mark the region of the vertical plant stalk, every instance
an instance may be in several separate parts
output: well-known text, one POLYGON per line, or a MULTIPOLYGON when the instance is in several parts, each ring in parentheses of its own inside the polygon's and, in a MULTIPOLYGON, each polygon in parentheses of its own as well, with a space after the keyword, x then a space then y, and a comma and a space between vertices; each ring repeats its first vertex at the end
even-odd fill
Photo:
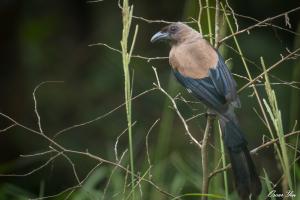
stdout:
MULTIPOLYGON (((226 161, 225 154, 225 150, 222 138, 222 134, 221 130, 220 123, 218 123, 219 129, 220 135, 219 133, 220 139, 221 150, 222 160, 222 168, 225 168, 227 166, 226 161)), ((223 173, 224 177, 224 183, 225 195, 225 199, 229 199, 228 186, 227 177, 227 173, 226 169, 223 173)))
MULTIPOLYGON (((290 122, 290 126, 294 128, 292 129, 295 130, 297 126, 298 120, 296 120, 300 118, 300 107, 299 103, 300 99, 300 94, 298 90, 291 90, 290 110, 290 116, 289 120, 290 122)), ((292 80, 299 82, 300 82, 300 60, 296 61, 295 62, 293 72, 293 76, 292 80)), ((297 176, 296 175, 297 164, 296 163, 293 167, 293 172, 294 186, 295 188, 297 184, 296 183, 297 176)), ((295 37, 294 46, 294 50, 297 50, 295 49, 300 48, 300 39, 299 37, 295 37)), ((299 147, 299 136, 298 134, 295 143, 293 144, 297 147, 299 147)), ((299 34, 300 31, 300 21, 298 21, 297 29, 296 29, 299 34)), ((293 160, 295 160, 297 156, 297 151, 295 148, 294 156, 293 160)), ((288 141, 291 142, 291 140, 288 141)))
MULTIPOLYGON (((170 109, 169 104, 170 106, 170 100, 166 97, 164 101, 164 104, 162 110, 162 114, 159 128, 157 141, 156 144, 154 158, 153 163, 158 164, 159 162, 159 167, 157 167, 153 168, 153 177, 159 177, 159 179, 163 184, 165 181, 163 175, 167 170, 167 163, 161 162, 166 156, 170 148, 170 144, 172 135, 173 123, 174 116, 177 115, 170 109)), ((175 80, 173 80, 171 76, 173 74, 170 74, 168 84, 168 88, 167 90, 170 95, 174 94, 177 86, 175 80)), ((156 188, 152 188, 151 194, 149 195, 150 199, 159 199, 160 194, 154 189, 156 188)))
MULTIPOLYGON (((265 181, 268 193, 268 194, 272 191, 273 191, 274 188, 273 187, 271 184, 272 183, 265 169, 263 167, 263 171, 265 176, 265 181)), ((272 200, 276 200, 276 198, 272 196, 270 196, 270 199, 272 200)))
MULTIPOLYGON (((215 41, 214 46, 216 49, 218 48, 220 43, 219 43, 221 35, 223 36, 222 32, 221 34, 220 31, 220 0, 216 0, 216 2, 215 9, 216 7, 215 14, 215 41)), ((222 133, 219 121, 218 123, 219 133, 219 137, 221 153, 222 167, 225 168, 227 164, 226 163, 225 150, 223 141, 222 137, 222 133)), ((229 199, 228 185, 227 178, 227 171, 225 171, 223 172, 223 176, 225 195, 225 199, 229 199)), ((223 30, 224 35, 226 31, 223 30)), ((225 29, 225 26, 223 26, 223 29, 225 29)))
POLYGON ((220 27, 220 0, 216 0, 215 19, 215 40, 214 47, 217 49, 219 45, 219 41, 220 37, 219 39, 220 27))
POLYGON ((203 11, 202 0, 198 0, 199 10, 197 23, 200 34, 203 35, 202 31, 201 22, 202 15, 203 11))
POLYGON ((213 45, 212 29, 211 21, 210 12, 209 4, 209 0, 206 0, 207 13, 208 27, 209 35, 210 43, 213 45))
MULTIPOLYGON (((283 191, 286 195, 286 193, 290 188, 292 191, 292 182, 289 167, 289 161, 288 154, 284 137, 284 134, 282 120, 281 111, 279 110, 276 96, 275 91, 272 89, 268 74, 269 73, 265 73, 265 88, 267 95, 269 103, 264 99, 263 100, 274 126, 275 130, 276 133, 279 140, 279 149, 277 144, 275 148, 282 166, 284 175, 283 178, 282 185, 283 191)), ((266 67, 263 59, 261 56, 261 63, 263 67, 263 70, 266 71, 266 67)), ((274 138, 273 134, 272 137, 274 138)))
MULTIPOLYGON (((300 118, 300 105, 299 103, 300 99, 300 95, 298 90, 292 90, 291 92, 290 111, 290 127, 292 127, 293 126, 295 122, 294 120, 300 118)), ((295 82, 300 82, 300 62, 299 60, 295 60, 294 68, 292 73, 293 75, 292 80, 297 81, 295 82)), ((300 48, 300 39, 299 37, 295 37, 294 48, 294 50, 298 50, 296 49, 300 48)), ((300 22, 299 20, 296 31, 298 34, 300 31, 300 22)))
POLYGON ((131 191, 133 199, 134 199, 134 172, 135 174, 134 165, 133 151, 132 134, 132 117, 131 112, 132 106, 131 101, 132 95, 131 86, 130 75, 129 66, 137 34, 138 30, 138 26, 135 27, 135 30, 133 38, 130 48, 128 52, 128 41, 131 24, 132 19, 133 7, 134 6, 129 6, 128 1, 129 0, 123 0, 122 10, 123 24, 122 36, 121 45, 122 53, 122 57, 124 76, 125 96, 126 108, 126 112, 128 127, 129 152, 130 156, 130 168, 132 173, 131 174, 131 184, 132 188, 131 191))
MULTIPOLYGON (((280 111, 276 110, 276 114, 278 118, 272 118, 272 110, 271 112, 269 108, 268 110, 268 104, 265 103, 265 100, 264 102, 267 109, 274 124, 275 130, 278 136, 282 143, 282 146, 280 143, 281 151, 277 150, 277 154, 279 158, 286 178, 283 182, 283 184, 286 180, 291 188, 290 174, 288 168, 288 162, 287 151, 285 146, 285 142, 283 138, 283 132, 282 128, 281 115, 280 111), (279 121, 276 120, 281 120, 279 121)), ((261 100, 257 91, 256 87, 253 84, 253 89, 262 113, 266 124, 269 131, 272 136, 273 134, 273 130, 272 130, 268 119, 261 100)), ((251 83, 253 79, 243 55, 242 51, 236 38, 236 36, 233 36, 233 38, 239 53, 240 53, 243 64, 247 73, 247 75, 251 83)), ((226 13, 226 11, 223 5, 221 4, 223 11, 224 11, 226 20, 230 30, 233 35, 235 33, 234 32, 229 19, 226 13)), ((276 106, 277 106, 277 102, 276 101, 276 106)), ((275 148, 276 150, 276 146, 275 144, 275 148)), ((285 190, 284 186, 283 189, 285 190)), ((276 100, 276 96, 275 99, 276 100)))
MULTIPOLYGON (((209 188, 209 176, 208 157, 208 140, 210 135, 212 131, 212 127, 214 123, 215 117, 215 115, 208 113, 207 115, 207 119, 206 126, 202 142, 201 152, 202 158, 202 185, 202 191, 200 191, 204 194, 208 194, 209 188)), ((208 27, 209 34, 210 44, 213 45, 212 28, 211 20, 210 15, 209 0, 206 0, 207 13, 208 27)), ((200 23, 202 13, 201 0, 199 0, 199 6, 200 8, 198 18, 198 23, 199 29, 201 32, 201 21, 200 23)), ((203 196, 201 200, 207 200, 207 196, 203 196)))
MULTIPOLYGON (((253 86, 253 90, 256 97, 258 103, 260 107, 264 119, 268 129, 271 134, 272 132, 272 130, 268 119, 265 111, 261 100, 258 93, 257 89, 254 84, 253 86)), ((250 81, 251 83, 253 79, 248 67, 248 66, 244 58, 244 56, 239 44, 237 40, 236 36, 233 36, 234 41, 239 53, 241 57, 242 62, 246 71, 248 77, 250 81)), ((226 21, 231 32, 231 34, 234 34, 234 31, 229 19, 226 13, 226 11, 222 3, 220 3, 223 12, 225 16, 226 21)))
MULTIPOLYGON (((201 150, 202 160, 202 170, 203 174, 202 185, 202 193, 204 194, 208 194, 209 186, 209 179, 208 160, 208 139, 212 129, 212 127, 215 117, 213 114, 209 114, 208 112, 207 117, 207 121, 205 130, 203 138, 201 150)), ((203 200, 207 200, 207 196, 203 196, 202 199, 203 200)))

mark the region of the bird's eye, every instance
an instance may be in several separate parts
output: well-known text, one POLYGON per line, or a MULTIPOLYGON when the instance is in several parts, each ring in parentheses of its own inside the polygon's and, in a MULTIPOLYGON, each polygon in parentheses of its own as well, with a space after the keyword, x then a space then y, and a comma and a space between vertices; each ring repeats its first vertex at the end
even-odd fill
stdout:
POLYGON ((171 26, 170 29, 171 32, 173 33, 177 31, 177 27, 175 26, 171 26))

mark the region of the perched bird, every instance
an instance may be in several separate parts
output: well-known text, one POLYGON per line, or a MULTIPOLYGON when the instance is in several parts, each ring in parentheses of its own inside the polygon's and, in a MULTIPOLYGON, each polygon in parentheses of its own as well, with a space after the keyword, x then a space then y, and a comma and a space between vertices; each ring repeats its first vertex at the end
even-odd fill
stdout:
POLYGON ((240 101, 237 94, 236 87, 237 86, 221 55, 204 39, 200 33, 183 23, 177 22, 164 27, 151 38, 151 42, 162 41, 169 41, 171 48, 169 55, 169 62, 172 67, 176 79, 190 92, 211 110, 219 117, 224 143, 228 151, 232 167, 236 187, 241 200, 252 199, 256 199, 261 191, 261 184, 254 164, 247 147, 247 142, 238 122, 237 118, 234 112, 234 108, 240 107, 240 101))

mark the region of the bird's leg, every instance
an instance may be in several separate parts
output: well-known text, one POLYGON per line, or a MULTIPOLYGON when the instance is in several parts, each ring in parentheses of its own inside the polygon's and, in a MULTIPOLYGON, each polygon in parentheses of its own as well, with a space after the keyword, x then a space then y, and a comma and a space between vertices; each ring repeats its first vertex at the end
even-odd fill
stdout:
POLYGON ((206 114, 206 118, 211 117, 215 118, 217 114, 216 113, 216 112, 208 108, 206 114))
MULTIPOLYGON (((205 127, 208 128, 208 133, 210 136, 213 131, 214 133, 213 127, 215 117, 216 119, 217 114, 216 112, 208 108, 206 113, 205 114, 207 123, 206 126, 208 125, 210 127, 205 127)), ((202 140, 201 143, 203 142, 202 140)))
POLYGON ((206 114, 206 120, 211 122, 206 124, 209 125, 208 130, 209 135, 211 135, 212 132, 214 132, 213 127, 215 117, 216 119, 217 114, 216 112, 208 108, 206 114))

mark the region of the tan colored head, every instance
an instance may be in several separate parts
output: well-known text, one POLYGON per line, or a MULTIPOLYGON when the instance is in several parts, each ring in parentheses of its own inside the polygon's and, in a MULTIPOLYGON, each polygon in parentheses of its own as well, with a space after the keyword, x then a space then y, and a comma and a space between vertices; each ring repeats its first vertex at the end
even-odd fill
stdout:
POLYGON ((179 43, 183 42, 188 38, 193 38, 190 36, 201 36, 200 33, 199 33, 190 27, 185 24, 181 22, 176 22, 162 28, 161 31, 160 31, 153 35, 152 39, 151 37, 151 42, 162 41, 169 41, 171 45, 175 45, 179 43))

